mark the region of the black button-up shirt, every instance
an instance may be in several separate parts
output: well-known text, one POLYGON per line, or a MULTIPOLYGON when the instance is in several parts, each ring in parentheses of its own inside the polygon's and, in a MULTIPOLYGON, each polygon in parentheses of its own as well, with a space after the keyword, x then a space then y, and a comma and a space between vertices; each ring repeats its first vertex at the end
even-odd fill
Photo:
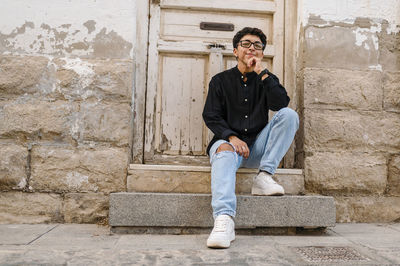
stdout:
POLYGON ((263 80, 254 72, 246 74, 247 79, 245 83, 243 74, 235 67, 222 72, 214 76, 209 83, 208 95, 206 101, 203 112, 203 118, 208 128, 214 133, 214 137, 209 144, 207 150, 208 155, 211 147, 217 140, 222 139, 229 141, 229 137, 234 135, 246 142, 249 147, 254 143, 257 135, 268 123, 268 110, 277 111, 287 106, 290 100, 284 87, 279 83, 279 79, 271 73, 263 80))

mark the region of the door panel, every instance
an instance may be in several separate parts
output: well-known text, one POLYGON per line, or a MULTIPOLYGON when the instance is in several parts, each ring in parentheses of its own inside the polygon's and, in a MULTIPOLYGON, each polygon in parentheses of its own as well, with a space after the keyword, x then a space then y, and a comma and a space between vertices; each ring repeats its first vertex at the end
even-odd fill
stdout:
POLYGON ((162 164, 191 164, 200 165, 209 164, 206 155, 206 147, 213 134, 205 126, 202 119, 202 111, 207 94, 208 84, 212 76, 224 70, 236 66, 236 61, 233 55, 232 38, 236 32, 246 26, 259 27, 267 36, 267 46, 264 52, 264 64, 282 79, 283 75, 283 0, 268 1, 260 0, 245 1, 241 0, 225 1, 203 0, 164 0, 150 2, 150 21, 147 88, 146 97, 145 134, 144 145, 144 162, 162 164), (200 28, 200 22, 229 23, 234 25, 234 31, 206 30, 200 28))
POLYGON ((192 55, 166 54, 160 54, 160 74, 159 81, 161 85, 157 94, 158 98, 158 103, 156 112, 157 116, 156 131, 156 144, 157 152, 162 152, 165 154, 170 154, 201 155, 203 150, 202 128, 203 124, 201 116, 203 105, 204 90, 205 86, 204 82, 207 60, 205 56, 192 55))
POLYGON ((273 23, 273 16, 264 14, 254 14, 251 16, 247 13, 220 12, 203 10, 205 11, 180 10, 169 9, 161 11, 161 24, 160 37, 165 40, 201 40, 215 42, 227 41, 230 42, 233 36, 231 31, 222 31, 202 30, 199 26, 201 22, 221 22, 234 24, 235 28, 234 32, 235 32, 249 25, 259 28, 264 29, 268 40, 272 41, 273 35, 272 27, 273 23))

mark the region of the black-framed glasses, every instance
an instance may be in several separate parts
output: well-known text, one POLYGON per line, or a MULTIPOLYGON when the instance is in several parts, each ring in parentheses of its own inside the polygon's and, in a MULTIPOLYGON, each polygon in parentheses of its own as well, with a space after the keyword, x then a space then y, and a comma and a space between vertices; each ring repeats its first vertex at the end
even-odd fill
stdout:
POLYGON ((254 49, 258 50, 262 50, 263 49, 265 45, 263 43, 256 41, 257 42, 252 42, 249 40, 241 40, 243 41, 239 41, 240 46, 246 48, 250 48, 252 44, 254 48, 254 49))

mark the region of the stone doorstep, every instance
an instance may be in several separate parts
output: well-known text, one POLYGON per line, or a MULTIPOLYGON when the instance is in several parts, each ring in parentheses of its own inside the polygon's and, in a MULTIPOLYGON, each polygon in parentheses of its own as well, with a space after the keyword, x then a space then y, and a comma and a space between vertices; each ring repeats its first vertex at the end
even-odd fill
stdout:
MULTIPOLYGON (((127 180, 127 192, 145 192, 178 193, 211 193, 210 178, 211 167, 207 166, 193 166, 171 165, 158 165, 136 164, 131 164, 129 168, 127 180)), ((303 169, 277 169, 274 179, 284 187, 286 195, 300 195, 304 194, 304 180, 303 169)), ((237 173, 236 188, 236 194, 250 194, 251 190, 252 182, 253 177, 257 174, 258 170, 256 169, 240 168, 237 173)))
MULTIPOLYGON (((138 193, 120 192, 110 194, 110 210, 109 224, 115 229, 119 228, 124 229, 129 227, 141 229, 146 228, 209 228, 213 226, 212 210, 211 205, 211 195, 207 194, 163 193, 138 193)), ((277 228, 300 227, 311 228, 330 227, 335 225, 336 213, 334 198, 325 196, 282 196, 272 197, 239 195, 237 198, 237 215, 235 219, 236 228, 261 228, 272 227, 277 228)))

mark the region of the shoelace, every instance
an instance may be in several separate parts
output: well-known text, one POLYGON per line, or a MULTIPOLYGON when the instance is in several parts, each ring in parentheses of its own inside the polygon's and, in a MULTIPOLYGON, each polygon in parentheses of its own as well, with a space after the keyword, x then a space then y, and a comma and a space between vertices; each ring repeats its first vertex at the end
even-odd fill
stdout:
POLYGON ((219 220, 217 219, 214 227, 214 231, 219 231, 217 232, 226 231, 227 225, 227 221, 225 220, 219 220))
POLYGON ((262 182, 263 181, 266 183, 273 184, 277 184, 277 183, 274 179, 270 177, 269 178, 267 177, 263 177, 265 178, 260 178, 262 182))

